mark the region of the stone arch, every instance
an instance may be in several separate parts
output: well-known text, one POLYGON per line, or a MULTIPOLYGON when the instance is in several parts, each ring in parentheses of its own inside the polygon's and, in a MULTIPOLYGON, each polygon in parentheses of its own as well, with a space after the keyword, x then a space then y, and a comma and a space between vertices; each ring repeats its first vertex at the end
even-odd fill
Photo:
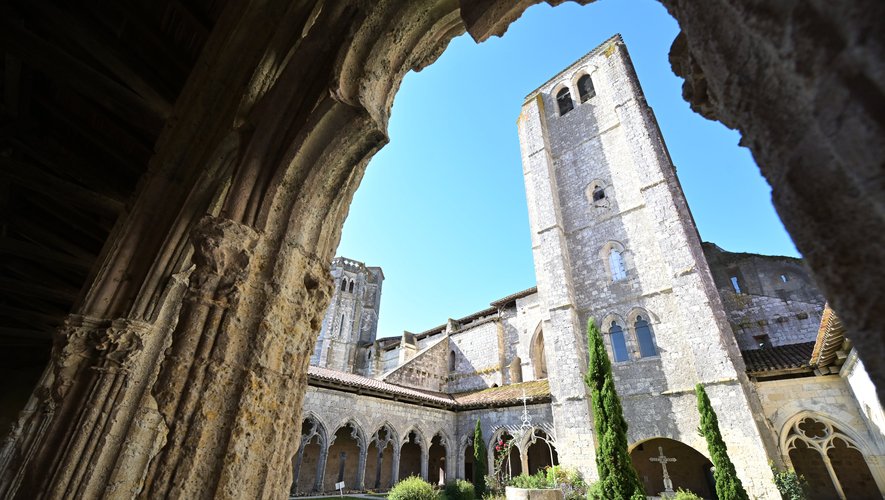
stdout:
POLYGON ((432 484, 444 484, 447 479, 449 467, 448 462, 449 458, 452 454, 452 442, 443 430, 439 430, 433 436, 428 444, 428 475, 427 479, 432 484))
POLYGON ((575 107, 575 95, 571 87, 568 82, 562 82, 553 88, 550 94, 553 99, 556 111, 556 115, 561 117, 573 110, 575 107))
POLYGON ((530 345, 530 356, 535 380, 547 379, 548 375, 548 366, 546 356, 546 350, 544 342, 543 322, 539 322, 532 337, 530 345))
POLYGON ((456 472, 458 477, 472 482, 475 478, 473 476, 474 447, 473 438, 473 432, 461 435, 459 439, 457 451, 458 465, 456 472))
POLYGON ((842 498, 873 498, 885 491, 883 487, 882 472, 875 461, 870 462, 868 458, 871 454, 869 444, 850 427, 819 413, 804 411, 789 419, 786 426, 782 429, 780 439, 782 454, 798 473, 806 477, 812 490, 822 495, 838 496, 842 498))
POLYGON ((595 83, 593 80, 593 73, 595 73, 597 68, 591 64, 580 68, 574 72, 570 80, 571 82, 571 87, 575 89, 577 93, 576 95, 578 104, 579 105, 583 104, 593 98, 596 94, 595 87, 595 83), (584 99, 584 95, 580 86, 579 83, 584 76, 587 76, 590 80, 594 90, 592 95, 584 99))
MULTIPOLYGON (((606 180, 597 178, 590 182, 585 188, 584 193, 589 206, 595 209, 604 208, 608 208, 612 206, 612 202, 614 195, 614 189, 610 183, 606 180)), ((591 213, 597 213, 594 209, 591 213)))
POLYGON ((303 414, 301 436, 297 453, 293 458, 293 478, 290 491, 294 495, 299 495, 315 491, 321 487, 318 483, 318 479, 322 477, 329 444, 329 436, 325 425, 319 417, 312 411, 308 411, 303 414))
MULTIPOLYGON (((512 426, 503 426, 495 429, 488 443, 487 450, 489 469, 489 474, 493 474, 492 470, 496 462, 495 455, 496 451, 495 448, 500 439, 504 438, 505 442, 510 440, 517 439, 519 435, 519 431, 518 427, 512 426)), ((522 471, 521 446, 524 444, 515 440, 511 449, 510 454, 505 460, 501 468, 501 472, 505 477, 509 477, 519 475, 522 471)))
POLYGON ((522 444, 522 454, 524 458, 523 469, 527 474, 533 474, 547 467, 559 464, 558 453, 555 446, 556 440, 552 428, 533 427, 530 433, 528 433, 522 444))
POLYGON ((343 481, 347 490, 361 490, 365 465, 366 453, 368 445, 364 431, 358 422, 354 418, 349 418, 337 427, 335 432, 329 436, 329 443, 327 449, 326 465, 322 485, 323 491, 333 491, 335 483, 343 481))
POLYGON ((395 429, 389 422, 386 421, 377 427, 370 439, 366 454, 365 479, 365 487, 377 490, 390 488, 394 483, 398 468, 397 463, 400 439, 395 429))
POLYGON ((653 437, 632 444, 628 449, 631 460, 643 484, 646 494, 651 495, 658 495, 663 492, 674 491, 680 488, 689 490, 704 498, 713 498, 715 491, 715 484, 711 470, 713 465, 706 453, 700 451, 678 440, 662 437, 653 437), (676 459, 665 464, 671 484, 668 484, 663 473, 664 465, 657 461, 662 454, 667 460, 676 459))
MULTIPOLYGON (((200 438, 204 428, 247 421, 248 405, 226 412, 229 394, 257 401, 256 387, 286 396, 261 421, 282 422, 283 427, 256 422, 229 442, 214 443, 202 456, 213 473, 192 482, 182 496, 226 480, 242 480, 242 491, 265 491, 271 483, 280 495, 297 440, 269 440, 273 433, 297 437, 298 419, 286 420, 297 412, 306 383, 302 378, 293 388, 262 374, 259 384, 247 384, 240 366, 211 380, 178 380, 194 360, 186 347, 203 338, 267 334, 267 328, 290 332, 292 345, 310 345, 331 293, 328 268, 348 206, 369 157, 387 141, 386 124, 395 92, 405 72, 431 64, 453 37, 468 30, 477 42, 502 33, 534 0, 513 4, 508 0, 449 3, 450 8, 427 9, 422 2, 369 3, 355 14, 344 5, 312 14, 309 8, 244 4, 211 37, 210 48, 226 43, 237 58, 208 58, 191 77, 177 111, 191 120, 169 121, 153 158, 159 176, 148 179, 121 229, 121 235, 87 291, 77 314, 94 318, 147 318, 175 326, 171 350, 185 353, 172 359, 146 355, 136 362, 161 367, 154 388, 137 389, 152 392, 166 421, 174 421, 167 443, 181 443, 200 438), (189 259, 169 249, 184 247, 193 227, 199 243, 191 281, 193 294, 212 295, 220 281, 235 294, 257 283, 296 283, 245 307, 235 305, 224 313, 231 319, 203 329, 192 328, 204 305, 185 304, 169 321, 153 314, 159 284, 191 267, 189 259), (178 206, 206 207, 217 195, 194 187, 214 145, 242 125, 245 134, 221 208, 198 224, 201 213, 183 213, 178 206), (193 118, 202 82, 229 80, 216 111, 204 119, 193 118), (166 185, 165 169, 181 173, 179 188, 157 203, 150 199, 166 185), (293 303, 305 305, 301 315, 277 322, 264 317, 293 303), (206 394, 208 384, 230 389, 216 398, 180 399, 183 394, 206 394), (191 154, 178 154, 195 132, 202 139, 191 154), (232 461, 228 455, 249 443, 251 452, 232 461), (260 263, 279 263, 258 273, 241 272, 260 263), (155 232, 143 232, 145 217, 154 218, 155 232), (147 238, 167 242, 166 246, 141 245, 147 238), (129 287, 116 287, 120 275, 128 275, 129 287), (213 423, 201 418, 205 414, 220 415, 213 423), (256 37, 234 37, 232 33, 251 33, 256 37), (401 26, 402 36, 386 36, 401 26), (222 280, 205 280, 214 271, 222 280), (244 478, 241 470, 260 471, 244 478), (158 210, 158 203, 174 209, 158 210)), ((796 64, 798 60, 830 61, 857 48, 856 33, 878 33, 878 16, 834 16, 822 31, 794 29, 798 50, 782 59, 771 25, 803 25, 824 15, 816 9, 756 12, 764 22, 749 22, 748 10, 664 0, 682 29, 670 52, 674 71, 685 79, 684 94, 696 111, 740 131, 765 177, 772 181, 772 197, 784 223, 815 272, 815 278, 831 296, 860 349, 881 353, 879 323, 867 304, 881 302, 883 270, 863 266, 871 250, 883 247, 882 217, 857 220, 857 213, 881 214, 881 184, 867 181, 881 167, 883 126, 875 113, 878 93, 852 91, 856 85, 868 85, 879 54, 863 50, 842 65, 796 64), (752 59, 767 71, 748 72, 742 86, 730 85, 728 67, 752 59), (844 133, 830 134, 833 117, 845 109, 857 109, 844 133), (730 32, 713 43, 708 39, 711 22, 730 32), (802 164, 808 175, 786 175, 802 164), (817 99, 825 81, 830 99, 817 99)), ((9 466, 3 477, 21 475, 22 488, 67 488, 55 479, 39 485, 51 463, 61 470, 88 470, 107 461, 106 454, 124 457, 117 468, 144 467, 144 456, 120 454, 125 435, 92 458, 83 458, 80 446, 53 450, 51 445, 69 435, 136 432, 141 423, 137 404, 118 404, 130 393, 106 390, 119 379, 86 377, 74 381, 58 368, 52 368, 57 381, 71 382, 67 399, 46 402, 59 407, 37 438, 14 443, 16 456, 31 457, 9 466), (122 409, 114 426, 82 410, 110 405, 122 409), (82 412, 83 421, 64 418, 82 412)), ((163 447, 144 474, 136 474, 147 496, 163 496, 185 449, 175 444, 163 447)), ((882 394, 885 367, 872 365, 869 372, 882 394)), ((856 11, 882 12, 880 2, 857 0, 856 11)), ((246 341, 230 360, 246 359, 243 349, 255 349, 256 342, 246 341)), ((92 353, 81 364, 90 367, 103 353, 92 353)), ((249 355, 276 354, 276 344, 249 355)), ((83 482, 83 488, 95 492, 102 484, 83 482)), ((88 480, 79 471, 71 484, 88 480)))
POLYGON ((407 431, 402 434, 400 442, 398 478, 403 479, 412 475, 418 476, 427 479, 426 466, 427 462, 426 458, 429 451, 429 445, 422 432, 418 426, 412 426, 407 431))

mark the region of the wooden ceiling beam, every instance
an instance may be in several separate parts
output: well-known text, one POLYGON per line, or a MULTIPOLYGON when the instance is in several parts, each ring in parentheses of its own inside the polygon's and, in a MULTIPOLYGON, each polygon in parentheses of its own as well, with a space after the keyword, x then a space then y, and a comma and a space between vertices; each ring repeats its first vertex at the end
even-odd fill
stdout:
POLYGON ((61 36, 65 41, 79 45, 116 77, 123 82, 142 98, 150 109, 158 116, 166 118, 172 113, 172 103, 158 92, 153 85, 134 69, 135 64, 125 60, 125 55, 121 54, 118 41, 100 37, 102 32, 86 26, 76 10, 64 12, 44 0, 35 0, 26 3, 26 6, 32 8, 36 18, 47 21, 53 33, 61 36))
POLYGON ((91 210, 115 216, 121 212, 124 206, 123 202, 101 193, 92 191, 85 187, 59 178, 32 164, 14 159, 0 157, 0 175, 26 188, 49 195, 55 198, 82 205, 91 210))
MULTIPOLYGON (((55 330, 43 330, 8 327, 0 327, 0 337, 5 338, 17 338, 32 339, 51 340, 54 334, 55 330)), ((3 342, 2 345, 10 345, 6 342, 3 342)))
POLYGON ((73 303, 78 294, 78 290, 57 284, 57 283, 52 286, 46 286, 15 279, 0 278, 0 292, 11 295, 53 300, 62 301, 66 303, 73 303))
POLYGON ((86 250, 60 235, 55 231, 44 228, 42 225, 34 223, 32 218, 25 218, 14 214, 10 219, 9 224, 17 230, 26 239, 35 243, 49 246, 78 258, 87 259, 95 259, 96 255, 92 252, 86 250))
POLYGON ((2 37, 7 50, 19 57, 27 64, 35 67, 61 84, 70 86, 138 128, 156 134, 162 127, 166 117, 153 111, 143 98, 131 90, 72 56, 67 52, 42 39, 27 29, 10 22, 5 22, 2 37))
POLYGON ((82 273, 88 273, 94 262, 94 258, 75 257, 64 253, 42 247, 35 244, 22 241, 6 237, 0 238, 0 255, 6 255, 43 263, 51 263, 65 266, 82 273))
POLYGON ((26 324, 36 325, 52 329, 63 323, 65 314, 63 311, 56 314, 47 314, 41 311, 20 308, 8 305, 0 304, 0 316, 6 316, 26 324))

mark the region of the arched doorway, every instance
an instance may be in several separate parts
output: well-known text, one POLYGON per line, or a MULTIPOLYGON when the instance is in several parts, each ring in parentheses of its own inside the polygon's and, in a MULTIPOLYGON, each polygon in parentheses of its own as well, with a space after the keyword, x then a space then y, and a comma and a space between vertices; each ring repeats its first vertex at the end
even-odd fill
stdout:
POLYGON ((474 454, 475 453, 474 448, 472 444, 468 444, 464 450, 463 464, 464 463, 464 479, 470 482, 474 482, 474 463, 475 459, 474 454))
POLYGON ((664 472, 665 468, 672 484, 670 489, 675 491, 680 488, 691 491, 704 498, 715 498, 715 483, 713 482, 711 469, 713 465, 708 458, 693 448, 678 441, 666 438, 654 438, 634 445, 630 453, 631 460, 643 484, 646 494, 654 496, 667 490, 664 480, 664 472))
POLYGON ((429 449, 428 470, 428 481, 432 484, 444 484, 446 480, 446 464, 447 440, 440 434, 436 434, 431 441, 429 449))
POLYGON ((332 443, 327 453, 323 487, 324 491, 335 491, 335 484, 344 481, 345 489, 352 490, 361 488, 358 483, 361 466, 361 452, 364 445, 360 430, 354 423, 348 423, 338 429, 334 435, 332 443))
POLYGON ((558 465, 558 455, 552 440, 548 434, 536 428, 527 443, 527 447, 526 451, 528 468, 526 473, 531 474, 550 466, 558 465))
POLYGON ((535 380, 546 379, 548 375, 544 342, 544 333, 541 325, 539 324, 533 337, 531 345, 531 359, 533 370, 535 380))
POLYGON ((383 425, 372 437, 367 453, 365 472, 365 487, 377 490, 390 488, 392 484, 394 457, 394 448, 398 442, 395 435, 389 426, 383 425))
POLYGON ((856 442, 832 422, 822 417, 808 415, 796 419, 789 427, 785 441, 785 448, 792 464, 797 473, 805 477, 809 484, 810 495, 811 500, 827 500, 843 498, 880 498, 879 489, 866 461, 856 442))
POLYGON ((420 435, 415 431, 410 431, 402 445, 400 453, 399 474, 399 481, 411 476, 421 477, 422 447, 423 444, 420 435))
POLYGON ((303 420, 300 447, 293 460, 293 482, 290 489, 291 495, 302 495, 314 491, 317 486, 317 478, 321 472, 321 460, 327 440, 326 431, 314 417, 310 416, 303 420))

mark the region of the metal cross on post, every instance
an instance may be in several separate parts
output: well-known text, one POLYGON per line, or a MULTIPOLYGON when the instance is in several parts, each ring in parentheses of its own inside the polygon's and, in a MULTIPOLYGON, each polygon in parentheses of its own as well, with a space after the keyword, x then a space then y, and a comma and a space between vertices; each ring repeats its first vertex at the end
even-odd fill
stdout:
POLYGON ((674 493, 672 481, 669 476, 666 463, 671 462, 676 462, 678 459, 666 457, 663 452, 662 447, 659 446, 659 456, 649 458, 650 461, 660 463, 662 467, 663 473, 664 492, 661 493, 661 496, 671 496, 663 494, 667 493, 674 493))
POLYGON ((527 409, 527 404, 528 398, 526 394, 525 389, 522 390, 523 394, 521 399, 523 403, 523 421, 520 429, 524 432, 531 428, 531 420, 528 414, 527 409))

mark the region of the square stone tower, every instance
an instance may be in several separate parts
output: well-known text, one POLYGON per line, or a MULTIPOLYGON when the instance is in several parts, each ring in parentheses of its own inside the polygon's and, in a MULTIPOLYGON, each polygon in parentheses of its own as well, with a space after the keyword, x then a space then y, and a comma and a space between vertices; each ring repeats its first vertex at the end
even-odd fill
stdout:
POLYGON ((582 377, 586 369, 586 323, 592 317, 603 332, 628 423, 631 451, 651 439, 664 438, 682 443, 709 457, 704 438, 698 435, 699 417, 696 407, 695 383, 704 383, 716 410, 729 452, 748 491, 762 498, 777 498, 767 464, 774 444, 765 441, 757 399, 745 375, 743 364, 702 250, 699 236, 653 114, 644 97, 623 40, 617 34, 526 96, 518 122, 538 290, 541 308, 557 445, 562 463, 580 467, 589 477, 596 477, 591 405, 582 377))
POLYGON ((339 257, 332 260, 331 273, 335 283, 334 293, 324 318, 310 364, 335 370, 366 375, 371 365, 371 348, 377 335, 378 317, 384 275, 380 267, 370 267, 359 261, 339 257))

